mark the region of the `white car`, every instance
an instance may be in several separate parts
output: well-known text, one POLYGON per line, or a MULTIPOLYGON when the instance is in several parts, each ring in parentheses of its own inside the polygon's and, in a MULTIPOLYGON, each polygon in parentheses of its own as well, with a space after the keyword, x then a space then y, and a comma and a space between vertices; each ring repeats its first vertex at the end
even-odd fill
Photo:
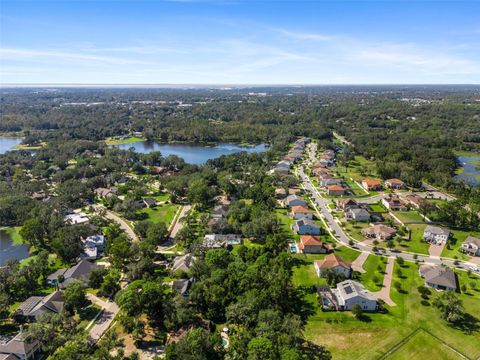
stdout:
POLYGON ((478 267, 474 266, 470 266, 469 269, 474 272, 480 272, 480 269, 478 267))

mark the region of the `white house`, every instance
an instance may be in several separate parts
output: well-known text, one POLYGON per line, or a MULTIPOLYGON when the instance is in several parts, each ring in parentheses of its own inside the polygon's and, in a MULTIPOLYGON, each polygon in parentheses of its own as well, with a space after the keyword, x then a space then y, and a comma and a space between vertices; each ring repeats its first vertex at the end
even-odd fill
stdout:
POLYGON ((365 289, 363 285, 357 282, 351 280, 347 280, 342 282, 338 283, 336 289, 331 289, 337 300, 340 310, 351 310, 356 304, 360 305, 361 309, 365 311, 377 311, 377 300, 369 291, 365 289))
POLYGON ((297 195, 288 195, 284 202, 285 206, 291 207, 296 206, 307 206, 307 202, 302 198, 297 195))
POLYGON ((424 232, 423 238, 426 242, 438 245, 441 245, 446 243, 450 235, 450 231, 447 229, 435 226, 428 225, 425 229, 424 232))
POLYGON ((329 254, 322 260, 318 260, 314 262, 314 266, 318 277, 320 277, 325 274, 328 270, 332 270, 336 274, 344 274, 345 278, 349 278, 351 274, 351 263, 344 261, 342 258, 335 254, 329 254))
POLYGON ((319 235, 321 234, 321 230, 319 226, 313 221, 309 219, 304 218, 299 220, 298 220, 292 225, 292 229, 296 234, 301 235, 319 235))
POLYGON ((468 254, 472 256, 480 256, 480 238, 477 238, 469 235, 463 243, 461 249, 463 252, 468 254))
POLYGON ((345 213, 345 215, 346 219, 353 220, 361 222, 365 222, 370 220, 370 214, 367 210, 360 208, 349 208, 345 213))
POLYGON ((82 212, 78 212, 78 213, 69 214, 65 216, 65 219, 64 219, 67 224, 75 225, 76 224, 81 224, 85 223, 89 221, 89 219, 86 214, 82 212))

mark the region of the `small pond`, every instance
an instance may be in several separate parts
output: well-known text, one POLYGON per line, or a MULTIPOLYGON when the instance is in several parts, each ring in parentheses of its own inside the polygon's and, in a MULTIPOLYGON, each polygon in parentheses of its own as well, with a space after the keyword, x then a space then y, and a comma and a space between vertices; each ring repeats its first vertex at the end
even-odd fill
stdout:
POLYGON ((469 184, 474 185, 480 185, 480 154, 477 156, 462 156, 458 157, 458 161, 460 162, 463 167, 463 171, 459 174, 455 178, 463 180, 469 184))
POLYGON ((8 260, 13 259, 21 260, 27 258, 29 255, 29 250, 27 245, 14 245, 8 233, 4 230, 0 228, 0 267, 4 266, 8 260))
POLYGON ((22 138, 18 137, 10 137, 0 136, 0 154, 3 154, 10 150, 13 150, 14 147, 22 142, 22 138))

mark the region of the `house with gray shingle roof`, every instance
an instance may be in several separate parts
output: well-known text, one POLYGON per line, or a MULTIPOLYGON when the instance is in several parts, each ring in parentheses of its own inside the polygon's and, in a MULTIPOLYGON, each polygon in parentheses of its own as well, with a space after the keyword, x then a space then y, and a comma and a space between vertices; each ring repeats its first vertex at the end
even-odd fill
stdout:
POLYGON ((365 311, 373 311, 377 310, 377 300, 369 291, 365 289, 363 285, 355 281, 348 280, 338 283, 336 288, 331 290, 337 301, 339 310, 351 310, 357 304, 365 311))
POLYGON ((31 360, 35 358, 36 354, 38 354, 40 350, 40 343, 36 340, 26 337, 25 333, 21 332, 14 337, 6 341, 0 341, 0 355, 6 355, 5 359, 9 360, 14 356, 16 360, 31 360))
POLYGON ((296 234, 301 235, 320 235, 321 233, 321 228, 312 220, 305 218, 298 220, 292 225, 292 229, 296 234))
POLYGON ((426 285, 430 287, 434 288, 438 290, 442 290, 455 291, 457 288, 457 281, 456 276, 454 271, 449 268, 440 266, 424 265, 419 268, 419 273, 425 280, 426 285))
POLYGON ((42 315, 48 313, 59 313, 63 310, 64 306, 64 300, 63 293, 59 291, 56 291, 44 297, 40 296, 33 296, 29 298, 19 306, 15 312, 14 316, 17 316, 29 318, 33 318, 37 319, 42 315))
POLYGON ((480 256, 480 238, 475 237, 471 236, 468 236, 464 242, 462 244, 461 249, 463 252, 468 254, 472 256, 480 256))

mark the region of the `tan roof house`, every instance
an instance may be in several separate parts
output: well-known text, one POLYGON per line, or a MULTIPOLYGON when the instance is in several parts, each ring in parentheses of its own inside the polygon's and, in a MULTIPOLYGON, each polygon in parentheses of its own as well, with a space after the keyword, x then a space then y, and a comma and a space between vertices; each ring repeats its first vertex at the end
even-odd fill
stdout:
POLYGON ((393 178, 391 179, 389 179, 385 180, 385 184, 388 188, 396 190, 404 189, 405 187, 405 185, 403 181, 399 179, 393 178))
POLYGON ((293 206, 291 209, 290 215, 295 219, 299 219, 304 218, 312 219, 313 218, 313 214, 311 210, 308 207, 304 206, 293 206))
POLYGON ((321 253, 326 253, 332 249, 331 245, 321 242, 319 236, 308 235, 304 235, 300 237, 300 242, 297 243, 298 252, 307 254, 308 253, 316 254, 321 253))
POLYGON ((381 181, 373 179, 364 179, 362 182, 362 186, 367 190, 369 191, 374 190, 381 190, 382 188, 382 186, 381 181))
POLYGON ((370 238, 374 238, 380 240, 387 240, 391 238, 396 234, 396 230, 395 229, 385 225, 381 224, 376 224, 362 230, 362 233, 365 237, 370 238))
POLYGON ((346 194, 346 190, 343 186, 339 185, 331 185, 327 187, 327 194, 333 196, 342 196, 346 194))
POLYGON ((320 278, 327 270, 332 270, 336 274, 343 274, 346 278, 350 277, 351 271, 351 263, 345 261, 339 256, 335 254, 329 254, 322 260, 318 260, 314 262, 314 266, 317 274, 320 278))

